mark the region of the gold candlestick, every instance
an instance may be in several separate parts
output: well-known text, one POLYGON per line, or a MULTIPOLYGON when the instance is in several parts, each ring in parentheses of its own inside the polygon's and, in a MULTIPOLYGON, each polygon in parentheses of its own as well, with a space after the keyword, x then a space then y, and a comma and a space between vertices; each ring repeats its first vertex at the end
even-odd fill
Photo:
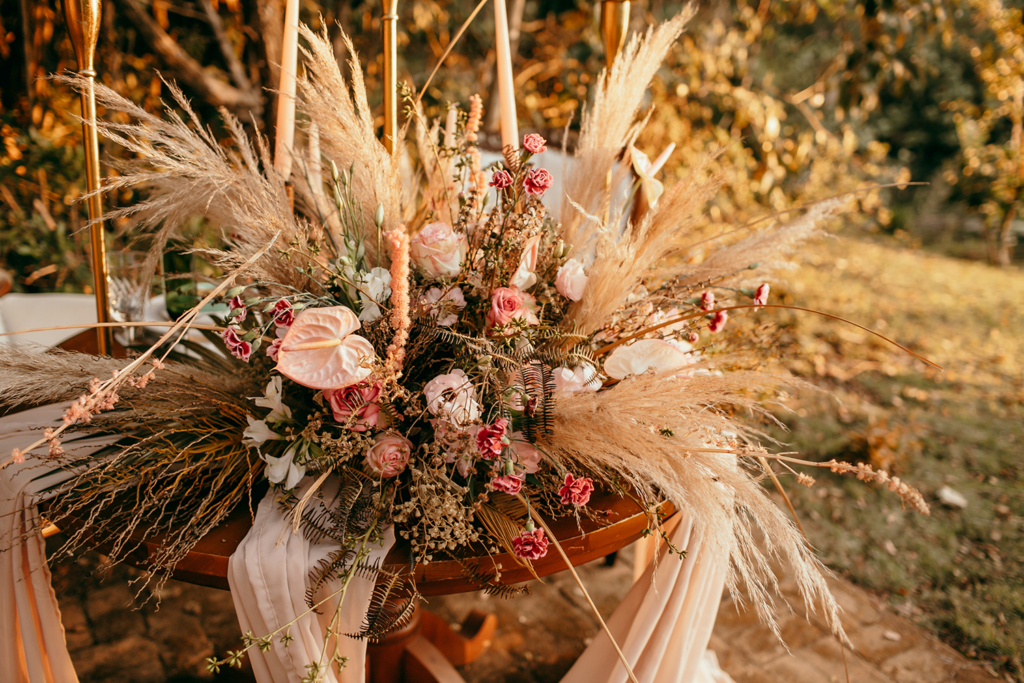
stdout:
POLYGON ((610 70, 615 59, 625 44, 629 24, 630 0, 603 0, 601 7, 601 29, 606 51, 606 65, 610 70))
POLYGON ((384 144, 389 153, 394 154, 398 134, 397 81, 397 0, 382 0, 383 12, 382 21, 384 69, 384 124, 382 136, 384 144))
MULTIPOLYGON (((96 126, 96 110, 94 86, 96 73, 94 60, 101 20, 101 0, 64 0, 65 15, 69 33, 76 55, 80 75, 86 79, 85 87, 81 93, 87 188, 92 195, 88 200, 88 211, 91 222, 91 237, 93 264, 93 275, 98 323, 110 322, 107 283, 107 271, 103 223, 99 222, 102 215, 102 203, 98 192, 100 185, 98 136, 96 126)), ((97 328, 98 351, 102 356, 110 353, 110 328, 97 328)))

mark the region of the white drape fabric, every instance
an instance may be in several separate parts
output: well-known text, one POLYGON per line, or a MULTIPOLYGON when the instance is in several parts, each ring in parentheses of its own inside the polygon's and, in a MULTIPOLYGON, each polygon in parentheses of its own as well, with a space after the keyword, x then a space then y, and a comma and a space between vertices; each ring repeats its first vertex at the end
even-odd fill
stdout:
MULTIPOLYGON (((663 547, 657 566, 652 563, 607 622, 642 683, 731 683, 705 650, 710 638, 724 584, 725 559, 708 554, 700 530, 685 516, 671 534, 673 544, 688 551, 683 561, 668 555, 663 547)), ((259 683, 289 683, 306 675, 308 663, 319 659, 328 625, 335 612, 337 596, 319 606, 320 616, 309 613, 304 596, 310 570, 333 550, 330 544, 310 544, 303 534, 293 534, 290 521, 280 513, 272 491, 261 501, 253 527, 229 561, 229 581, 241 629, 259 638, 295 619, 287 633, 292 639, 286 648, 277 634, 267 652, 254 648, 249 653, 259 683)), ((77 683, 77 679, 65 643, 58 605, 51 586, 43 541, 39 534, 24 536, 36 526, 37 513, 32 503, 42 489, 69 475, 49 471, 31 461, 0 471, 0 549, 11 548, 0 554, 0 679, 5 683, 77 683)), ((624 683, 628 677, 603 631, 583 654, 561 683, 624 683)), ((59 420, 65 405, 43 407, 0 420, 0 455, 33 439, 32 433, 59 420)), ((334 633, 355 632, 361 625, 374 587, 371 581, 355 576, 349 585, 334 633)), ((326 680, 330 683, 363 683, 365 667, 365 642, 342 637, 337 644, 340 655, 349 659, 340 674, 334 669, 326 680)), ((384 558, 394 541, 393 531, 389 529, 384 544, 370 549, 369 563, 384 558)), ((77 440, 75 448, 96 449, 110 443, 110 438, 77 440)), ((333 582, 318 592, 317 601, 337 591, 340 584, 333 582)), ((324 497, 328 504, 335 492, 329 479, 324 497)), ((308 478, 298 494, 312 483, 308 478)))
MULTIPOLYGON (((51 586, 51 576, 46 562, 45 547, 41 533, 28 533, 37 528, 39 515, 35 505, 39 492, 71 475, 66 472, 51 472, 47 466, 30 459, 23 463, 10 465, 0 473, 0 679, 5 683, 78 683, 67 648, 57 600, 51 586)), ((37 437, 38 430, 58 424, 67 405, 66 404, 40 407, 0 420, 0 459, 6 459, 13 448, 24 447, 37 437)), ((66 444, 67 448, 94 450, 110 443, 111 438, 78 439, 66 444)))
MULTIPOLYGON (((228 579, 241 630, 260 637, 294 621, 287 632, 293 639, 286 646, 281 641, 282 630, 273 640, 271 648, 263 653, 257 647, 249 651, 256 680, 262 683, 297 681, 308 674, 307 664, 321 660, 327 630, 335 616, 341 582, 337 580, 329 582, 313 597, 316 602, 328 599, 318 606, 319 615, 310 611, 305 599, 308 579, 312 571, 337 545, 310 543, 302 532, 294 533, 290 516, 281 515, 272 489, 260 503, 253 526, 229 560, 228 579)), ((351 633, 359 631, 371 599, 374 582, 360 576, 353 576, 345 591, 345 600, 332 633, 351 633)), ((330 655, 337 644, 339 654, 348 660, 340 674, 335 666, 325 679, 326 683, 360 683, 364 680, 366 641, 343 637, 330 640, 330 655)), ((384 559, 394 542, 393 528, 388 527, 383 544, 371 547, 365 562, 371 564, 384 559)), ((329 505, 336 491, 336 485, 329 478, 325 484, 325 503, 329 505)), ((300 498, 312 483, 312 478, 306 478, 295 492, 300 498)))

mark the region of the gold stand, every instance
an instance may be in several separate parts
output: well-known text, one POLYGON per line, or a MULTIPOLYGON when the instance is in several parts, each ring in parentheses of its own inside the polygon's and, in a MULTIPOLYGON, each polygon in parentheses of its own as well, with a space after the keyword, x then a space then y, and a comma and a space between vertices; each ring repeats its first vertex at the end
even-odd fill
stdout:
MULTIPOLYGON (((105 323, 110 321, 109 313, 104 233, 103 225, 100 221, 102 214, 102 205, 98 191, 100 186, 98 137, 96 126, 96 111, 94 87, 96 74, 94 57, 100 28, 101 10, 101 0, 64 0, 65 15, 69 33, 76 55, 80 75, 86 79, 85 89, 81 93, 87 184, 91 196, 88 200, 88 211, 91 224, 92 263, 98 322, 105 323)), ((96 328, 99 355, 110 355, 110 328, 96 328)))
POLYGON ((603 0, 601 6, 601 31, 604 42, 606 54, 606 65, 610 69, 618 55, 624 47, 629 26, 630 6, 630 0, 603 0))
POLYGON ((384 68, 384 124, 382 136, 384 144, 389 153, 394 154, 398 135, 397 82, 397 0, 382 0, 383 10, 382 21, 384 68))

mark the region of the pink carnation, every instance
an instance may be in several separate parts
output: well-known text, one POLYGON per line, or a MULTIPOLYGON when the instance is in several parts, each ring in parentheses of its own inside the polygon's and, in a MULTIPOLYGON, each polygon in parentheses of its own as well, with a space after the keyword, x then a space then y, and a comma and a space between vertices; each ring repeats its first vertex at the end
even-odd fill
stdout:
POLYGON ((379 406, 376 402, 380 395, 381 388, 379 383, 363 382, 343 388, 323 392, 330 405, 335 421, 347 425, 352 431, 363 432, 378 424, 379 414, 379 406))
POLYGON ((294 321, 294 311, 291 303, 284 299, 280 299, 275 305, 271 312, 276 325, 280 327, 290 327, 294 321))
POLYGON ((686 337, 686 341, 691 344, 695 344, 699 339, 699 334, 696 332, 690 332, 686 337))
POLYGON ((545 140, 543 137, 538 134, 533 133, 529 134, 526 134, 523 139, 523 146, 530 154, 538 154, 546 151, 545 140))
POLYGON ((512 495, 514 495, 520 492, 524 483, 525 475, 522 474, 518 475, 509 475, 496 477, 491 480, 490 487, 494 490, 503 492, 512 495))
POLYGON ((476 438, 476 445, 483 458, 487 460, 492 460, 500 456, 504 446, 502 440, 506 433, 508 424, 508 420, 504 418, 499 418, 492 424, 481 427, 477 433, 476 438))
POLYGON ((717 311, 708 326, 708 330, 713 333, 720 332, 724 327, 728 319, 728 313, 725 311, 717 311))
POLYGON ((707 311, 715 307, 715 296, 713 292, 709 290, 707 290, 701 293, 700 302, 701 309, 707 311))
POLYGON ((525 531, 518 536, 512 539, 513 549, 516 556, 530 560, 536 560, 542 558, 547 554, 548 540, 545 536, 543 529, 538 528, 531 531, 525 531))
POLYGON ((222 332, 222 337, 230 353, 238 359, 248 362, 252 351, 252 346, 249 342, 242 340, 238 333, 239 329, 230 325, 222 332))
POLYGON ((278 356, 281 346, 283 343, 283 338, 277 338, 268 346, 266 351, 267 355, 270 359, 276 363, 278 360, 278 356))
POLYGON ((570 505, 581 506, 586 505, 589 501, 594 487, 591 479, 583 477, 579 478, 575 478, 571 473, 567 473, 563 485, 558 492, 563 505, 570 505))
POLYGON ((539 196, 552 187, 553 183, 553 179, 550 173, 544 169, 534 169, 529 172, 524 181, 524 188, 527 193, 539 196))
POLYGON ((233 322, 238 323, 244 321, 247 315, 247 308, 243 300, 240 295, 237 295, 229 301, 229 318, 233 318, 233 322))
POLYGON ((766 305, 768 299, 770 287, 768 283, 763 283, 757 288, 754 298, 755 309, 757 307, 766 305))
POLYGON ((511 174, 505 170, 497 170, 492 175, 492 177, 488 185, 500 190, 508 187, 512 185, 514 180, 511 174))

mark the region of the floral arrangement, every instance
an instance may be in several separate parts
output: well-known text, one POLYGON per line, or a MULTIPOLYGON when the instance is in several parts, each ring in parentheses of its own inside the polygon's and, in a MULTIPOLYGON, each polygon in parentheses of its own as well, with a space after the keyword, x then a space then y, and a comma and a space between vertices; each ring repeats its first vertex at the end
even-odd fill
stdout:
MULTIPOLYGON (((733 316, 771 306, 768 278, 837 206, 830 201, 742 238, 701 234, 696 217, 723 181, 695 167, 689 179, 666 189, 654 178, 672 148, 653 163, 634 147, 644 90, 685 21, 680 17, 631 42, 600 82, 582 125, 557 221, 542 202, 554 184, 550 170, 536 163, 547 142, 536 133, 505 149, 502 161, 484 169, 477 143, 483 108, 478 96, 464 112, 452 106, 444 123, 427 121, 413 92, 404 92, 417 180, 376 140, 358 64, 353 57, 350 82, 340 74, 329 37, 302 28, 308 46, 299 102, 315 154, 295 152, 294 205, 261 140, 254 148, 236 119, 223 115, 234 144, 229 150, 204 128, 178 90, 171 89, 186 118, 153 116, 99 85, 96 94, 107 109, 127 113, 136 122, 103 124, 103 132, 139 155, 139 161, 108 181, 108 189, 143 187, 148 198, 111 215, 127 219, 152 242, 152 264, 187 218, 201 214, 223 231, 225 247, 205 254, 229 274, 209 296, 131 363, 69 354, 40 354, 9 347, 0 352, 0 402, 73 400, 63 425, 8 459, 41 458, 76 472, 53 491, 49 519, 86 518, 88 531, 71 535, 69 553, 94 538, 114 538, 113 559, 124 557, 144 534, 165 534, 154 568, 162 576, 264 479, 278 492, 282 512, 313 538, 335 538, 339 547, 311 576, 314 590, 328 580, 365 570, 365 548, 389 524, 410 544, 413 563, 458 556, 467 546, 510 555, 528 567, 558 543, 545 529, 545 518, 593 516, 587 504, 597 488, 636 498, 659 529, 655 507, 665 499, 694 516, 711 546, 730 559, 729 585, 742 584, 765 619, 773 621, 771 556, 781 556, 793 566, 806 600, 819 603, 836 633, 842 630, 819 564, 789 518, 770 499, 759 482, 778 478, 772 463, 807 486, 814 480, 790 465, 818 466, 767 449, 750 416, 767 415, 762 405, 784 381, 758 370, 759 346, 744 352, 742 337, 720 344, 733 316), (202 345, 184 337, 203 305, 220 297, 230 309, 202 345), (125 434, 116 445, 87 456, 75 455, 73 436, 99 432, 125 434), (341 482, 336 506, 317 505, 317 490, 330 475, 341 482)), ((919 492, 867 466, 833 462, 824 466, 887 485, 912 507, 928 512, 919 492)), ((412 611, 370 614, 362 636, 377 637, 412 611)), ((485 576, 480 587, 505 595, 516 592, 485 576)))

